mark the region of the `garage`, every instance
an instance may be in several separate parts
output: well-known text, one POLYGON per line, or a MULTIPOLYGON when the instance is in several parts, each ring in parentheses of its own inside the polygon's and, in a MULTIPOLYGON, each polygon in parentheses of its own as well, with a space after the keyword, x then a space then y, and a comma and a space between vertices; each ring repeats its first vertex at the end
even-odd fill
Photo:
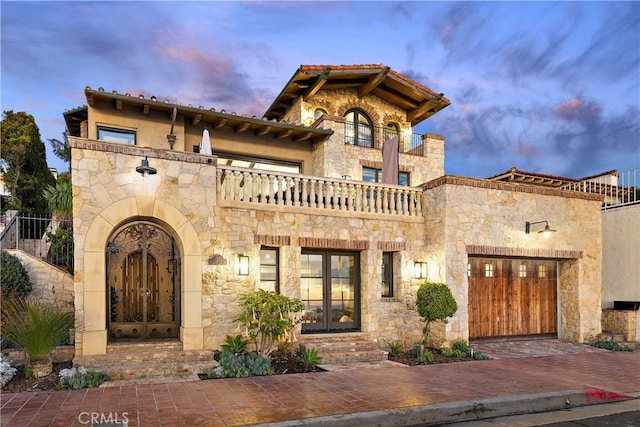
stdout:
POLYGON ((470 256, 467 273, 469 284, 469 338, 505 337, 543 335, 557 336, 558 315, 557 310, 557 261, 544 259, 474 257, 470 256))

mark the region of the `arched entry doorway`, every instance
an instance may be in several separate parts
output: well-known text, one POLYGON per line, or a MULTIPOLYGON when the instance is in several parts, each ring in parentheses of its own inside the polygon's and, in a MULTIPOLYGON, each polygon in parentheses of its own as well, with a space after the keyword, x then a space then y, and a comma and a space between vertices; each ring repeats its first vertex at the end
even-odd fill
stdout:
POLYGON ((122 225, 108 239, 106 252, 108 328, 110 340, 127 339, 142 339, 177 338, 179 333, 180 313, 180 260, 174 238, 158 224, 150 221, 139 220, 122 225))

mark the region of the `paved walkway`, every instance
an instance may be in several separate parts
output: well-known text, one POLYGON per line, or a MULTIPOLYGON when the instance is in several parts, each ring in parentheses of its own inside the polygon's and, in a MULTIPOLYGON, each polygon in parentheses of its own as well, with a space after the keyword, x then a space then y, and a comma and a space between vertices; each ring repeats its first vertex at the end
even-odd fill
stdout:
POLYGON ((80 426, 90 424, 92 415, 95 421, 128 420, 128 426, 238 426, 264 423, 283 426, 306 425, 411 425, 411 420, 419 420, 423 423, 478 418, 502 414, 489 412, 516 403, 534 406, 525 410, 546 409, 535 406, 560 397, 565 405, 600 403, 631 395, 640 396, 640 352, 614 352, 551 340, 537 341, 529 355, 514 344, 491 347, 479 344, 479 350, 497 357, 492 360, 418 366, 381 365, 376 369, 345 369, 319 373, 153 384, 142 384, 69 391, 5 394, 1 396, 1 426, 80 426))

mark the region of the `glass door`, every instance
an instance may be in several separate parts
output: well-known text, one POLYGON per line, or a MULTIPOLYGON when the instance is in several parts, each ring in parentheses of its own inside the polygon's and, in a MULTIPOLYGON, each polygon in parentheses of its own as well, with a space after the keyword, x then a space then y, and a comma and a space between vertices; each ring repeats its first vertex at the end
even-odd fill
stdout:
POLYGON ((358 253, 337 252, 303 252, 301 263, 301 299, 304 305, 304 318, 302 328, 302 332, 326 332, 351 331, 359 329, 359 258, 358 253))

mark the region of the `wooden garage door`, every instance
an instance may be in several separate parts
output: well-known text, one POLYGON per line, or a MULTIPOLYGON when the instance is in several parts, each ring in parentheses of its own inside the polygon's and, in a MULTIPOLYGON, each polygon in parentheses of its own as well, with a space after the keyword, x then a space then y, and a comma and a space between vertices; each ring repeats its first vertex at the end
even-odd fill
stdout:
POLYGON ((470 257, 468 269, 469 289, 469 334, 471 338, 528 335, 557 334, 557 262, 552 260, 512 259, 470 257))

